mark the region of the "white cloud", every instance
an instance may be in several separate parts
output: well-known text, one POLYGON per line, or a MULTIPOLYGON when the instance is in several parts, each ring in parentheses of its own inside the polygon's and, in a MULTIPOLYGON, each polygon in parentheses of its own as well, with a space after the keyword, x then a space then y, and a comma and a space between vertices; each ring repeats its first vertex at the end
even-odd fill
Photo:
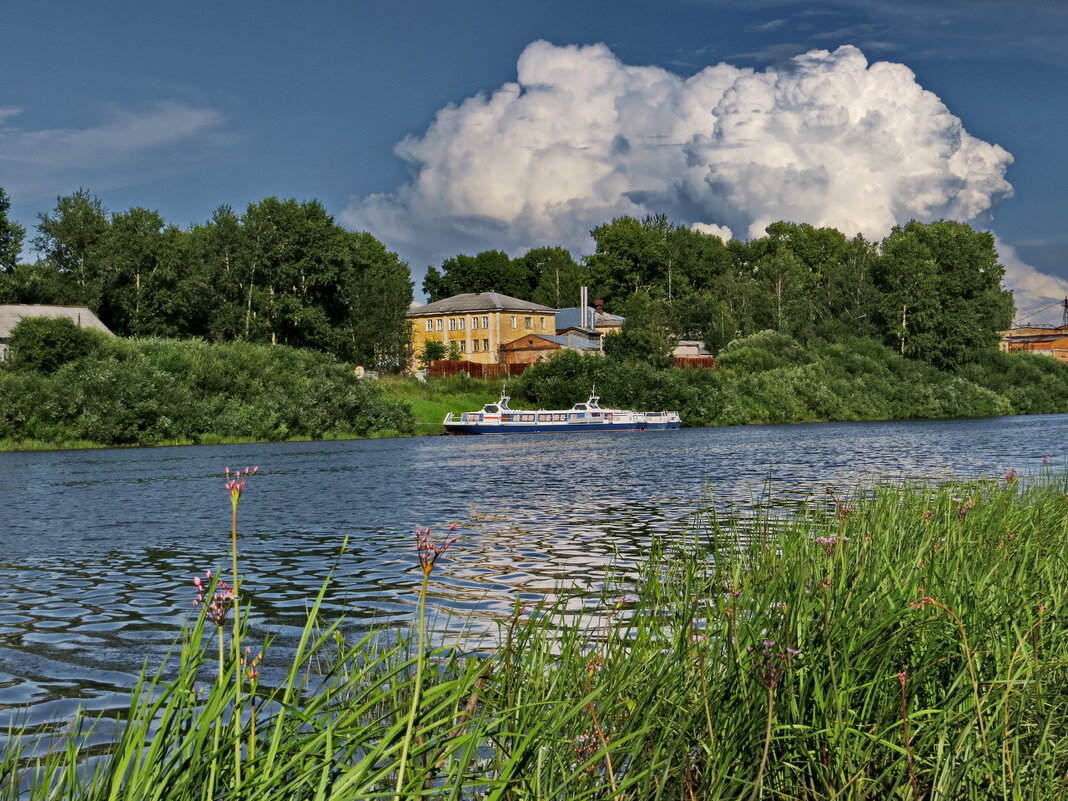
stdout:
POLYGON ((516 81, 441 109, 422 136, 409 136, 395 150, 409 165, 412 178, 392 193, 353 198, 341 217, 348 226, 373 232, 419 268, 454 253, 494 247, 516 252, 534 245, 561 244, 579 252, 591 249, 590 229, 616 216, 664 213, 677 223, 705 223, 750 236, 762 235, 765 225, 784 218, 881 239, 894 224, 914 219, 982 220, 1011 189, 1004 174, 1013 157, 1003 149, 970 136, 937 96, 921 87, 907 66, 883 62, 870 64, 856 47, 812 51, 794 58, 785 67, 756 71, 719 63, 686 78, 660 68, 625 65, 604 45, 558 47, 540 40, 529 45, 519 57, 516 81))
POLYGON ((100 179, 113 185, 137 177, 147 165, 147 158, 169 147, 190 142, 217 127, 223 116, 213 109, 190 107, 175 103, 163 102, 139 111, 118 109, 103 123, 92 127, 31 130, 15 127, 13 123, 22 110, 10 107, 0 108, 0 172, 6 192, 21 201, 68 192, 87 180, 99 188, 100 179))
POLYGON ((733 234, 731 230, 724 226, 713 224, 699 222, 695 222, 691 224, 690 228, 701 233, 719 237, 725 242, 729 241, 733 238, 733 234))

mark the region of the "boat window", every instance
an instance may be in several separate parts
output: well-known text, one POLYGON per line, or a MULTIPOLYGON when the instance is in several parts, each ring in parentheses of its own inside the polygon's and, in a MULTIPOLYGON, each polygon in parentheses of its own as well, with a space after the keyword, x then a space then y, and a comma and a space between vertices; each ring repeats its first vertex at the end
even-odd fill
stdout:
POLYGON ((581 411, 586 409, 586 405, 584 404, 576 404, 574 407, 575 410, 577 410, 581 411))
POLYGON ((519 419, 523 422, 533 422, 535 419, 535 414, 522 414, 519 419))
POLYGON ((483 411, 486 413, 493 414, 498 412, 498 406, 491 404, 485 406, 483 411))
POLYGON ((502 414, 502 418, 501 416, 502 421, 507 422, 511 421, 513 417, 511 414, 502 414))

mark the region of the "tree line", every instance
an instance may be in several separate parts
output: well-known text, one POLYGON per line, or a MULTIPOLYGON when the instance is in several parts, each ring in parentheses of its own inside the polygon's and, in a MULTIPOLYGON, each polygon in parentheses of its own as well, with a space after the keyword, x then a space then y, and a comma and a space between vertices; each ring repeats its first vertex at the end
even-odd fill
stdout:
POLYGON ((942 369, 957 369, 996 347, 1001 331, 1011 325, 1014 309, 1012 295, 1001 286, 1005 270, 998 262, 993 236, 957 222, 911 223, 896 227, 880 242, 871 242, 858 235, 851 239, 837 230, 784 222, 769 225, 765 236, 747 241, 729 240, 670 223, 663 215, 638 219, 623 216, 592 230, 596 250, 579 263, 561 248, 537 248, 514 260, 498 250, 451 258, 428 271, 422 287, 431 301, 457 293, 495 290, 556 308, 577 305, 581 285, 591 286, 591 297, 604 300, 606 309, 628 318, 618 341, 605 341, 606 349, 662 362, 674 339, 695 339, 717 353, 731 341, 768 329, 805 342, 859 334, 877 339, 906 357, 928 362, 942 369))
MULTIPOLYGON (((955 371, 995 347, 1001 330, 1010 327, 1014 311, 1011 293, 1005 290, 992 235, 957 222, 907 223, 877 243, 832 229, 785 222, 771 224, 762 238, 730 241, 676 224, 662 216, 621 217, 593 229, 594 252, 578 261, 563 247, 536 247, 515 258, 499 250, 453 256, 428 269, 421 287, 430 302, 465 292, 495 291, 555 308, 577 305, 581 286, 627 320, 622 333, 604 343, 610 354, 664 364, 676 339, 697 339, 717 354, 734 340, 768 329, 805 343, 857 334, 876 339, 906 357, 955 371)), ((242 215, 223 205, 207 221, 185 230, 166 223, 157 212, 138 207, 111 214, 85 189, 57 199, 55 208, 40 215, 31 243, 40 258, 33 264, 16 263, 26 232, 6 217, 10 202, 0 188, 0 302, 89 305, 116 334, 286 344, 323 350, 345 361, 386 368, 405 364, 411 335, 405 318, 414 289, 408 266, 370 234, 350 232, 338 225, 318 202, 270 197, 249 205, 242 215)))
POLYGON ((158 212, 139 207, 109 214, 100 200, 84 189, 58 199, 53 210, 40 214, 31 243, 39 258, 32 264, 17 263, 27 232, 6 216, 11 203, 0 188, 0 302, 89 306, 115 334, 280 344, 323 350, 345 361, 386 368, 403 366, 410 340, 405 314, 411 302, 413 286, 407 264, 368 233, 351 232, 338 225, 318 202, 271 197, 249 205, 242 215, 227 206, 219 207, 208 221, 185 230, 165 222, 158 212))

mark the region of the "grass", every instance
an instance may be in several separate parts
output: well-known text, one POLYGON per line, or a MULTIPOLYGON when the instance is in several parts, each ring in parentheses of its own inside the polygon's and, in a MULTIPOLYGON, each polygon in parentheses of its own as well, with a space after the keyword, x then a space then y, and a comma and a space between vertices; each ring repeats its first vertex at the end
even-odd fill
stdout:
MULTIPOLYGON (((374 634, 347 642, 342 621, 324 622, 313 599, 301 641, 272 683, 239 683, 237 654, 219 649, 226 632, 200 617, 182 641, 176 680, 146 675, 134 690, 119 739, 103 754, 87 751, 84 718, 63 735, 12 732, 1 766, 1 799, 326 799, 410 798, 577 799, 1058 799, 1068 794, 1068 503, 1061 480, 1050 476, 1027 486, 1011 476, 958 486, 879 486, 847 500, 823 493, 786 520, 767 507, 735 510, 712 507, 682 544, 654 544, 638 581, 606 591, 595 608, 574 597, 502 617, 495 651, 470 655, 425 641, 424 621, 409 635, 374 634)), ((424 605, 430 572, 449 569, 444 558, 411 590, 424 605)), ((434 544, 423 538, 420 557, 434 544)))
POLYGON ((410 378, 382 376, 379 380, 385 396, 390 399, 404 401, 411 405, 416 421, 416 435, 431 435, 444 433, 442 422, 448 412, 458 413, 480 408, 487 403, 496 400, 501 390, 502 382, 464 377, 442 378, 433 378, 422 381, 410 378))

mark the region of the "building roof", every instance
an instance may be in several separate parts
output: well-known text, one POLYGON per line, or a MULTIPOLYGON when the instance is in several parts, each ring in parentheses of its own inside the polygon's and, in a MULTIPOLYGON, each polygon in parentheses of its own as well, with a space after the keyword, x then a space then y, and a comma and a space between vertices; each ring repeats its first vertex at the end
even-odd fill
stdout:
MULTIPOLYGON (((556 329, 560 331, 570 328, 582 328, 581 307, 570 307, 558 310, 556 318, 556 329)), ((587 323, 592 321, 593 327, 620 327, 626 318, 605 312, 597 312, 594 307, 588 307, 587 314, 587 323)))
POLYGON ((410 309, 407 316, 414 317, 503 311, 504 312, 526 312, 548 314, 555 314, 555 309, 495 292, 485 292, 481 293, 464 293, 410 309))
POLYGON ((15 304, 11 305, 0 305, 0 339, 6 339, 10 337, 11 332, 21 319, 28 317, 63 318, 71 319, 79 327, 91 328, 108 334, 112 333, 89 308, 82 306, 62 306, 31 304, 15 304))

